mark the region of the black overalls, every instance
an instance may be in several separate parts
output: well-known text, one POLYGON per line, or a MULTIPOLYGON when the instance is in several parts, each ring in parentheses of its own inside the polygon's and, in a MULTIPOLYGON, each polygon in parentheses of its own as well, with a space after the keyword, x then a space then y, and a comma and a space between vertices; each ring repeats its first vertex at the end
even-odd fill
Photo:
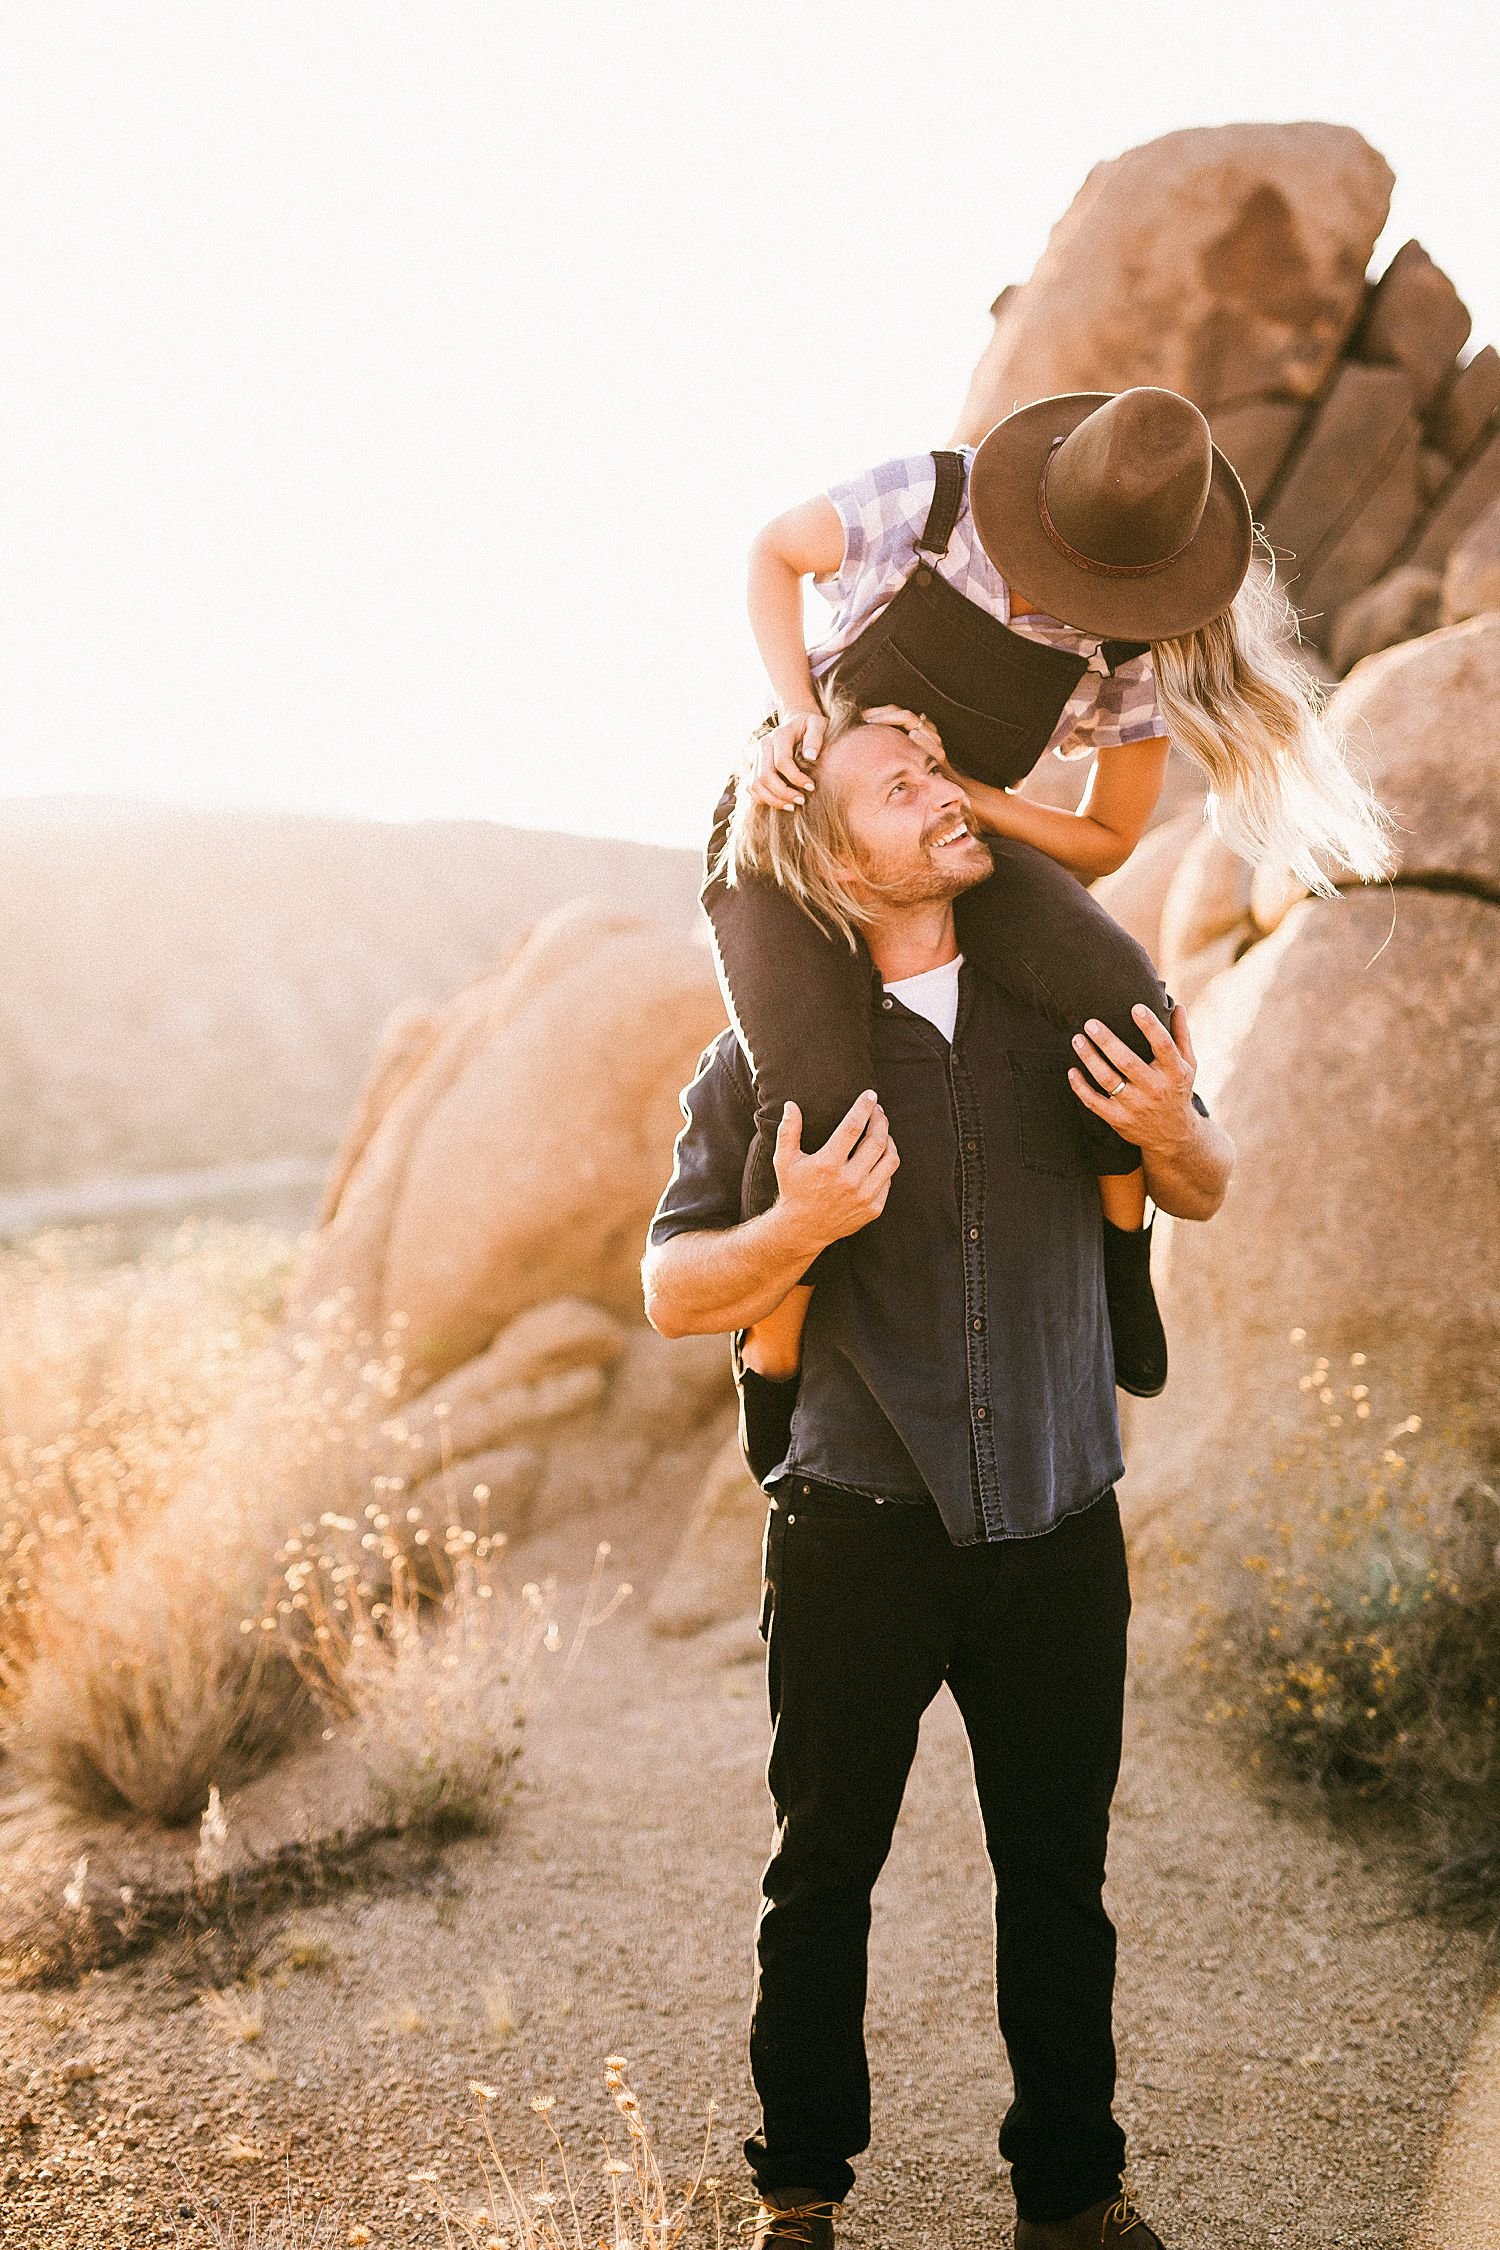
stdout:
MULTIPOLYGON (((937 451, 935 494, 909 575, 890 603, 837 659, 829 677, 850 688, 866 708, 892 703, 930 717, 957 772, 997 786, 1014 785, 1037 763, 1088 660, 1014 632, 938 576, 931 563, 945 553, 963 500, 962 456, 937 451)), ((804 1149, 819 1148, 873 1078, 868 1013, 872 964, 866 948, 826 934, 790 896, 768 881, 752 879, 731 886, 709 873, 701 897, 714 932, 722 982, 735 1027, 755 1073, 757 1139, 746 1174, 746 1217, 775 1202, 774 1141, 786 1100, 802 1109, 804 1149)), ((1142 1001, 1165 1021, 1166 998, 1148 954, 1094 901, 1079 880, 1035 847, 1009 838, 987 838, 997 875, 954 901, 959 941, 964 956, 1016 997, 1071 1034, 1096 1015, 1147 1060, 1152 1050, 1130 1013, 1142 1001)), ((732 782, 719 801, 706 864, 711 871, 720 853, 733 803, 732 782)), ((1110 668, 1146 650, 1147 643, 1105 640, 1103 650, 1110 668)), ((1075 1100, 1064 1079, 1061 1099, 1075 1100)))

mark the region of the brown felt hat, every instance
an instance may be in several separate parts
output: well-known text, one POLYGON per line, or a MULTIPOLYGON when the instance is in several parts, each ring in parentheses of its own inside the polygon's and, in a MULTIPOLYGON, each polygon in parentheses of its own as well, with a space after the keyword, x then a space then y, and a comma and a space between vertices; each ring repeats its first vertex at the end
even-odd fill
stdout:
POLYGON ((1060 393, 1016 410, 990 430, 977 449, 971 469, 968 499, 977 536, 990 561, 1034 607, 1088 633, 1150 641, 1194 631, 1229 605, 1248 571, 1252 549, 1252 510, 1239 476, 1212 439, 1206 418, 1190 400, 1169 389, 1142 385, 1116 392, 1060 393))

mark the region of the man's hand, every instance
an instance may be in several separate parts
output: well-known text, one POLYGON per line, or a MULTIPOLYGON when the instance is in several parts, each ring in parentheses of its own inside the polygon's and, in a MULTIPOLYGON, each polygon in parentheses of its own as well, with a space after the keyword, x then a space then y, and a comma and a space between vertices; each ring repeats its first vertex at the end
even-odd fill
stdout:
POLYGON ((810 795, 815 784, 807 768, 816 762, 826 729, 826 719, 819 710, 792 711, 777 727, 759 738, 748 790, 752 800, 785 810, 796 810, 810 795))
POLYGON ((1141 1150, 1147 1190, 1160 1209, 1175 1217, 1197 1220, 1211 1218, 1223 1202, 1234 1160, 1234 1145, 1225 1130, 1194 1107, 1191 1098, 1197 1066, 1184 1009, 1179 1004, 1173 1009, 1170 1034, 1151 1010, 1140 1004, 1132 1012, 1154 1050, 1150 1061, 1143 1060, 1095 1018, 1072 1043, 1088 1069, 1069 1068, 1069 1082, 1083 1104, 1141 1150))
POLYGON ((1192 1133, 1191 1095, 1197 1066, 1184 1010, 1179 1004, 1173 1009, 1170 1034, 1150 1008, 1138 1004, 1131 1013, 1151 1044, 1154 1058, 1147 1063, 1095 1018, 1072 1042, 1093 1081, 1076 1067, 1069 1068, 1069 1082, 1084 1105, 1132 1143, 1164 1152, 1185 1142, 1192 1133))
POLYGON ((802 1115, 796 1103, 787 1102, 777 1136, 774 1163, 780 1193, 776 1213, 793 1238, 813 1254, 835 1240, 854 1234, 882 1213, 892 1177, 900 1161, 885 1114, 873 1090, 863 1092, 821 1149, 808 1155, 801 1148, 802 1115))

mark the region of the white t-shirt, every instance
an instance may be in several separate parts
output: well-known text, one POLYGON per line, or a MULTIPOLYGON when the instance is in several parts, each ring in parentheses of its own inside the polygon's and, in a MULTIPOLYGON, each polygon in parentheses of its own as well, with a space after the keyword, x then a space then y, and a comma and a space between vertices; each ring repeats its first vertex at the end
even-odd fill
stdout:
POLYGON ((961 952, 951 961, 931 970, 908 978, 885 983, 884 989, 907 1007, 930 1021, 951 1044, 955 1027, 959 993, 959 973, 963 960, 961 952))

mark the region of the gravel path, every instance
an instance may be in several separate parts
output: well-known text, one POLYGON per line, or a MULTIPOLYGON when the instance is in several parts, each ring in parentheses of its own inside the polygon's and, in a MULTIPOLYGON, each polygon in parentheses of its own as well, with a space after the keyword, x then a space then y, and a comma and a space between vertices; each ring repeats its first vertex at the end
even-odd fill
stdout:
MULTIPOLYGON (((423 1890, 336 1898, 290 1919, 327 1945, 330 1959, 267 1979, 260 2036, 240 2040, 199 1998, 174 1948, 91 1978, 73 1992, 0 1994, 0 2243, 68 2250, 201 2238, 178 2209, 275 2195, 288 2170, 308 2210, 334 2205, 376 2245, 436 2245, 430 2188, 406 2175, 433 2169, 461 2202, 476 2184, 473 2078, 498 2088, 492 2115, 508 2161, 547 2146, 531 2096, 553 2094, 552 2119, 585 2171, 614 2117, 603 2088, 603 2057, 624 2054, 670 2174, 695 2170, 710 2099, 718 2101, 709 2168, 725 2179, 731 2223, 745 2209, 739 2142, 755 2120, 744 2047, 759 1880, 770 1843, 763 1649, 748 1628, 690 1644, 662 1644, 645 1632, 641 1611, 672 1527, 640 1521, 606 1527, 637 1596, 597 1631, 533 1722, 524 1789, 500 1837, 455 1847, 423 1890)), ((1483 2009, 1477 1944, 1393 1913, 1392 1880, 1341 1841, 1252 1798, 1215 1737, 1184 1715, 1172 1671, 1180 1628, 1152 1589, 1137 1582, 1125 1769, 1117 1801, 1109 1897, 1120 1929, 1121 2114, 1131 2139, 1131 2184, 1172 2250, 1385 2250, 1408 2243, 1458 2067, 1483 2009)), ((993 2145, 1008 2086, 993 2020, 989 1878, 958 1715, 946 1695, 931 1708, 892 1855, 875 1896, 869 2019, 876 2129, 840 2233, 852 2250, 995 2250, 1009 2240, 1010 2206, 993 2145)), ((590 1556, 597 1525, 570 1525, 522 1557, 531 1575, 590 1556)))

